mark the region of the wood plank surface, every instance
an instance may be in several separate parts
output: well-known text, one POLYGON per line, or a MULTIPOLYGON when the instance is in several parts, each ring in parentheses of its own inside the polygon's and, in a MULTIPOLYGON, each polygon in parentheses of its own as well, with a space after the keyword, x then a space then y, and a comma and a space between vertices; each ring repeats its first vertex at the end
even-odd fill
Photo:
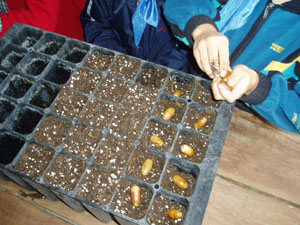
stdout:
POLYGON ((236 185, 235 184, 217 176, 215 180, 209 202, 204 219, 203 225, 300 225, 300 209, 274 199, 243 187, 236 185))
POLYGON ((269 124, 259 119, 253 115, 238 109, 235 109, 226 141, 221 158, 217 173, 222 176, 226 177, 277 197, 291 202, 300 206, 300 136, 289 132, 284 131, 269 124))

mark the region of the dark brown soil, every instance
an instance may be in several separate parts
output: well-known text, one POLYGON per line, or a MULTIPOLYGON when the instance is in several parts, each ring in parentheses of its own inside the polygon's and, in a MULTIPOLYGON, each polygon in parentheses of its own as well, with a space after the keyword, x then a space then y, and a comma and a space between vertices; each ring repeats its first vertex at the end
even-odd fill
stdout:
POLYGON ((97 152, 96 153, 94 157, 94 162, 103 166, 114 169, 119 170, 123 170, 127 164, 129 157, 133 150, 134 144, 131 140, 120 140, 119 138, 111 136, 106 136, 102 141, 97 152))
POLYGON ((117 171, 112 171, 96 166, 91 166, 93 167, 88 168, 86 173, 77 191, 77 194, 81 197, 90 201, 101 205, 108 205, 110 202, 116 187, 119 181, 119 176, 120 176, 117 171))
POLYGON ((149 87, 153 89, 157 89, 161 88, 163 84, 165 79, 169 74, 166 70, 159 68, 146 68, 146 67, 142 69, 141 74, 137 82, 145 86, 149 87))
POLYGON ((84 65, 85 66, 92 69, 99 71, 105 71, 108 69, 112 62, 114 57, 115 56, 111 54, 107 55, 103 54, 97 52, 92 55, 88 57, 84 65))
POLYGON ((139 87, 141 86, 137 85, 136 86, 129 88, 128 92, 124 98, 123 102, 123 106, 131 109, 137 111, 146 113, 151 111, 153 107, 156 100, 157 96, 158 95, 157 90, 151 90, 147 88, 139 87))
POLYGON ((84 124, 94 127, 98 129, 107 129, 114 115, 116 108, 113 104, 111 104, 94 99, 89 102, 88 103, 86 107, 81 114, 79 118, 79 121, 84 124))
POLYGON ((128 175, 137 179, 150 183, 157 183, 160 177, 165 163, 165 159, 156 155, 155 155, 149 151, 144 147, 141 146, 135 150, 130 160, 129 165, 127 171, 127 175, 128 175), (151 159, 153 162, 153 166, 151 172, 147 175, 142 175, 141 170, 143 164, 146 159, 151 159))
POLYGON ((180 97, 189 99, 190 98, 191 98, 193 90, 194 90, 195 82, 193 81, 182 81, 179 79, 178 78, 169 76, 168 78, 168 82, 165 88, 164 87, 164 92, 173 95, 175 91, 180 90, 182 94, 180 97))
POLYGON ((149 212, 147 216, 147 222, 152 225, 152 224, 159 225, 178 225, 183 224, 183 222, 185 218, 186 212, 186 208, 182 205, 174 201, 168 199, 162 196, 157 196, 154 201, 149 212), (174 220, 169 218, 168 215, 168 211, 172 209, 176 209, 181 210, 183 214, 183 218, 174 220))
POLYGON ((185 196, 191 196, 194 190, 194 188, 196 181, 195 177, 191 174, 184 171, 174 165, 170 164, 168 164, 168 165, 163 176, 163 179, 161 185, 164 188, 177 194, 185 196), (173 181, 173 177, 174 175, 178 175, 184 178, 188 183, 188 187, 185 189, 180 188, 176 185, 175 185, 173 181))
POLYGON ((203 86, 198 83, 197 83, 195 92, 193 98, 194 101, 203 105, 210 106, 208 107, 218 108, 221 104, 222 101, 218 101, 214 99, 213 99, 211 90, 203 86))
POLYGON ((56 101, 54 105, 53 112, 59 115, 74 119, 77 117, 82 110, 88 99, 85 96, 74 93, 72 90, 65 86, 64 86, 60 92, 56 101))
POLYGON ((44 177, 44 181, 49 184, 53 186, 66 191, 70 191, 74 189, 84 171, 85 167, 85 161, 80 160, 73 158, 60 154, 56 159, 54 163, 48 172, 44 177))
POLYGON ((187 114, 184 119, 183 124, 184 127, 197 131, 202 132, 206 134, 210 134, 212 131, 213 130, 216 118, 216 112, 211 110, 198 110, 195 108, 189 108, 187 114), (206 125, 199 129, 195 129, 194 126, 194 122, 200 118, 202 117, 206 117, 207 118, 207 122, 206 125))
POLYGON ((68 121, 64 121, 57 118, 53 116, 48 116, 42 123, 35 133, 34 136, 35 139, 42 142, 55 147, 61 144, 68 132, 72 125, 72 123, 68 121))
POLYGON ((92 155, 96 150, 97 145, 101 138, 102 134, 99 132, 95 130, 94 130, 80 125, 75 127, 69 132, 67 139, 63 145, 63 151, 69 152, 69 153, 85 159, 92 157, 92 155))
POLYGON ((165 125, 154 121, 150 121, 147 126, 140 141, 143 146, 152 148, 159 151, 163 152, 167 152, 170 150, 174 140, 177 130, 177 128, 169 125, 165 125), (164 143, 162 146, 158 146, 153 143, 152 143, 150 139, 152 135, 155 135, 162 139, 164 143))
POLYGON ((186 108, 186 104, 182 102, 174 101, 170 100, 166 98, 161 98, 163 99, 160 99, 153 113, 154 116, 159 118, 162 119, 163 119, 163 115, 166 110, 170 107, 174 107, 175 111, 174 115, 168 120, 167 121, 174 123, 179 123, 181 122, 185 112, 186 108))
POLYGON ((99 73, 94 72, 84 69, 79 69, 77 72, 72 74, 71 79, 68 85, 71 88, 77 91, 78 91, 89 94, 93 92, 96 86, 101 79, 102 75, 99 73))
POLYGON ((112 66, 109 70, 109 74, 115 76, 128 80, 132 80, 136 75, 140 67, 141 63, 141 62, 137 60, 131 59, 128 57, 122 55, 118 55, 113 65, 112 66))
POLYGON ((173 150, 173 154, 177 157, 181 159, 185 159, 186 160, 197 163, 201 163, 203 160, 205 156, 205 154, 207 150, 209 141, 207 137, 201 135, 197 135, 193 134, 194 135, 184 134, 180 134, 177 140, 173 150), (184 144, 188 145, 194 149, 194 153, 195 153, 193 157, 190 157, 186 155, 181 152, 181 146, 184 144))
POLYGON ((138 207, 133 206, 131 202, 131 197, 130 188, 134 185, 135 185, 132 181, 125 179, 121 179, 120 182, 120 186, 119 186, 115 196, 111 205, 111 206, 113 210, 122 214, 127 215, 131 217, 136 219, 140 219, 144 217, 147 211, 150 201, 152 197, 152 192, 148 189, 140 186, 141 190, 141 205, 138 207))
POLYGON ((133 140, 137 138, 140 134, 145 124, 146 120, 145 114, 144 113, 134 112, 127 109, 119 109, 113 119, 110 128, 110 133, 111 133, 122 138, 133 139, 133 140))
POLYGON ((32 143, 27 147, 25 151, 22 155, 15 167, 15 169, 28 175, 32 177, 38 177, 42 176, 43 172, 44 172, 51 161, 55 153, 53 150, 46 147, 38 144, 32 143))
POLYGON ((101 83, 95 93, 95 96, 98 98, 116 103, 119 103, 128 90, 129 86, 130 88, 130 83, 122 80, 110 77, 105 77, 101 82, 101 83))

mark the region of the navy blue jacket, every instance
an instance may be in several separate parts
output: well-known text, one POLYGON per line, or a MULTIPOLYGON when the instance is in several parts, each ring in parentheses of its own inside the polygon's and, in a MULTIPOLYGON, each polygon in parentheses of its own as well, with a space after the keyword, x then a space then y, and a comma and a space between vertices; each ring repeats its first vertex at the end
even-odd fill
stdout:
POLYGON ((159 22, 157 28, 147 24, 147 25, 140 43, 138 47, 135 47, 133 30, 131 20, 137 6, 137 0, 87 0, 86 5, 80 17, 84 30, 84 35, 85 41, 93 44, 117 51, 126 54, 141 58, 159 64, 178 70, 181 70, 187 72, 189 71, 187 52, 178 46, 178 42, 169 31, 165 23, 162 18, 162 9, 161 7, 165 0, 157 0, 157 5, 159 12, 159 22))

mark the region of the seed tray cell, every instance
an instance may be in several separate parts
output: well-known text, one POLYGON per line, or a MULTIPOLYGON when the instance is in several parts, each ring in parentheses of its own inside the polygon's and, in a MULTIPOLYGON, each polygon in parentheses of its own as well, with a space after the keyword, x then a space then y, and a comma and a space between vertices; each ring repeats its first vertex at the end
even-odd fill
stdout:
POLYGON ((202 222, 230 122, 233 105, 222 101, 215 101, 209 88, 210 81, 193 75, 174 70, 131 56, 22 24, 15 24, 0 40, 0 176, 5 179, 9 179, 28 189, 37 191, 49 199, 64 202, 76 211, 88 211, 101 221, 106 223, 115 218, 121 225, 134 224, 150 225, 155 224, 173 224, 194 225, 202 222), (141 193, 141 204, 137 207, 132 204, 131 189, 133 185, 139 186, 141 193), (171 218, 167 215, 171 209, 181 210, 182 218, 171 218), (204 116, 208 121, 201 127, 195 127, 195 122, 204 116), (188 152, 182 153, 183 146, 188 148, 188 152))

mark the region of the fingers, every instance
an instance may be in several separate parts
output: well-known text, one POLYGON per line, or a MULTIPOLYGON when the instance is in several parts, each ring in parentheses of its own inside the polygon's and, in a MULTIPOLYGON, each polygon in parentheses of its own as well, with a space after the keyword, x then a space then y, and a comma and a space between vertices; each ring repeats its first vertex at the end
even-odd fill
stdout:
POLYGON ((226 36, 224 36, 225 39, 223 43, 223 47, 218 49, 220 51, 218 51, 220 67, 220 72, 219 72, 221 77, 222 77, 226 76, 228 69, 229 67, 230 69, 229 56, 229 42, 226 36))

